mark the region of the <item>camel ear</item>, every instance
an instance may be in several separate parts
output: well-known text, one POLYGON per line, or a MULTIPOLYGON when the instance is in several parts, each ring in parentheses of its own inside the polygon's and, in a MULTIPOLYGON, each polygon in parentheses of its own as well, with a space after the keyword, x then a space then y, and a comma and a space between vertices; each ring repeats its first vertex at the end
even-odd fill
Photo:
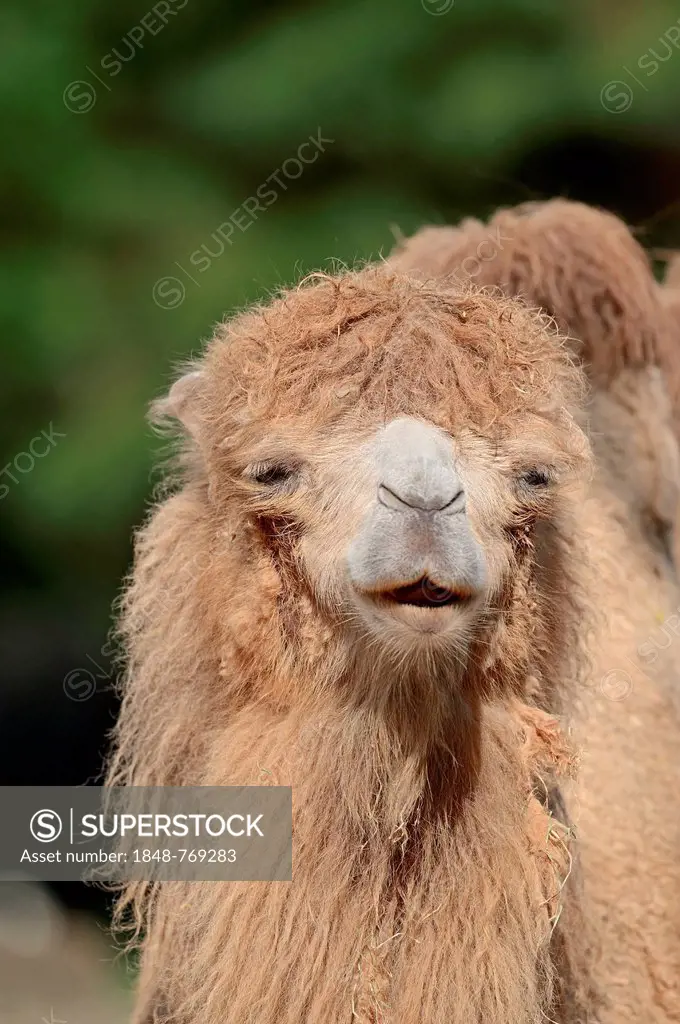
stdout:
POLYGON ((152 404, 151 417, 153 422, 160 425, 173 421, 181 423, 187 433, 196 439, 200 421, 199 408, 200 394, 204 380, 204 375, 202 371, 196 370, 187 373, 178 379, 172 386, 166 397, 160 399, 152 404))

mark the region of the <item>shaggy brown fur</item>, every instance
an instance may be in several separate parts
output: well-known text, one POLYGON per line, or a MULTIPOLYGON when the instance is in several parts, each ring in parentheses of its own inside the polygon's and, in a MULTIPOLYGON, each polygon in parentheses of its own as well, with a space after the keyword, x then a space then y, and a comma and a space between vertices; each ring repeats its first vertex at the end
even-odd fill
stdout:
MULTIPOLYGON (((596 997, 587 972, 591 952, 559 789, 574 765, 553 713, 567 711, 584 670, 585 616, 593 581, 586 579, 581 492, 588 451, 573 418, 581 396, 581 375, 542 318, 507 300, 431 287, 381 267, 331 278, 323 275, 220 328, 201 365, 202 375, 177 386, 159 411, 180 417, 190 434, 181 490, 159 507, 140 536, 122 624, 130 663, 110 782, 128 784, 293 784, 294 799, 294 879, 292 884, 167 884, 158 890, 131 887, 121 902, 147 930, 136 1020, 185 1024, 424 1024, 532 1024, 591 1020, 596 997), (357 450, 380 424, 400 413, 425 418, 466 442, 484 485, 470 514, 495 570, 494 594, 463 663, 432 650, 412 658, 372 644, 343 606, 336 567, 362 513, 349 498, 357 450), (243 474, 248 464, 293 451, 310 476, 301 496, 264 497, 243 474), (538 458, 552 469, 553 485, 540 501, 514 491, 514 474, 538 458)), ((606 509, 593 512, 602 534, 609 530, 606 509)))
POLYGON ((646 254, 619 217, 578 203, 558 199, 543 203, 534 202, 498 211, 487 224, 467 218, 457 227, 431 227, 423 229, 395 252, 389 261, 395 269, 420 271, 429 278, 449 279, 481 286, 500 286, 507 295, 519 296, 549 312, 562 331, 578 341, 578 352, 594 384, 607 383, 622 367, 675 366, 672 323, 661 304, 646 254))
MULTIPOLYGON (((597 472, 583 518, 590 534, 589 549, 600 580, 593 592, 609 617, 601 636, 592 643, 594 678, 602 690, 583 702, 576 720, 585 754, 579 786, 569 797, 582 839, 580 850, 586 887, 602 939, 602 953, 593 964, 595 977, 608 999, 602 1016, 605 1021, 680 1020, 680 884, 677 812, 667 812, 668 792, 677 788, 676 754, 680 681, 674 644, 680 593, 668 559, 668 533, 676 516, 680 471, 667 385, 673 394, 677 357, 670 352, 669 295, 661 301, 647 261, 625 226, 611 215, 561 200, 502 212, 487 227, 469 220, 457 228, 427 229, 404 244, 394 257, 394 265, 429 279, 442 273, 448 280, 472 271, 474 278, 540 305, 571 333, 573 346, 585 357, 595 387, 588 410, 590 432, 597 459, 597 472), (496 239, 496 250, 479 249, 481 237, 496 239), (662 372, 643 363, 654 359, 662 372)), ((675 563, 680 565, 676 533, 675 563)))

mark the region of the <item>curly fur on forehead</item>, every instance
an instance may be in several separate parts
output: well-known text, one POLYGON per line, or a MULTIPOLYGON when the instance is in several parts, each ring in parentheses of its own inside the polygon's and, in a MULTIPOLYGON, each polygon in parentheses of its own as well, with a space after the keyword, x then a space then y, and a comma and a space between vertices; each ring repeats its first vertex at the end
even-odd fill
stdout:
POLYGON ((401 414, 422 415, 446 428, 465 423, 487 432, 524 413, 548 414, 577 400, 581 385, 580 375, 545 317, 502 298, 432 287, 380 266, 338 276, 314 275, 267 306, 254 309, 220 327, 209 348, 204 362, 206 382, 200 393, 198 414, 215 443, 237 446, 250 435, 249 426, 289 419, 323 427, 350 410, 354 420, 384 418, 401 414))

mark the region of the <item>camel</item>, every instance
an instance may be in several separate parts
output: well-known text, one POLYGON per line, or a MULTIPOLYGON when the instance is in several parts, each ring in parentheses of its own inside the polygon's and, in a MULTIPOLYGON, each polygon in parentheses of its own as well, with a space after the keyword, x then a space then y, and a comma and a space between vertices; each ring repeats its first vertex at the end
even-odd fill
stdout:
POLYGON ((594 449, 596 469, 589 499, 606 507, 612 531, 606 538, 591 524, 591 558, 606 586, 598 602, 608 617, 604 636, 591 642, 592 679, 601 683, 575 706, 574 741, 584 754, 578 783, 570 798, 587 900, 597 925, 601 952, 592 962, 595 982, 608 998, 600 1016, 603 1021, 680 1021, 680 875, 677 868, 679 832, 666 801, 669 787, 676 790, 679 774, 674 750, 680 704, 679 589, 673 565, 680 566, 678 542, 677 347, 671 316, 679 307, 672 267, 663 290, 655 285, 648 259, 625 225, 613 215, 572 202, 556 200, 501 211, 486 225, 469 219, 457 228, 428 228, 401 244, 390 261, 398 270, 441 280, 473 276, 477 286, 496 286, 553 316, 588 371, 593 391, 586 408, 588 432, 594 449), (494 249, 483 239, 499 240, 494 249), (606 762, 616 769, 603 771, 606 762))
POLYGON ((505 296, 454 286, 388 265, 310 278, 272 301, 221 325, 204 355, 155 407, 156 418, 175 422, 184 439, 177 489, 160 503, 139 535, 120 627, 129 662, 108 782, 118 785, 293 785, 294 863, 292 883, 170 883, 129 886, 118 903, 143 937, 136 1024, 444 1024, 678 1020, 680 827, 673 812, 679 727, 669 689, 673 653, 660 648, 644 671, 635 650, 677 599, 675 577, 662 544, 628 516, 628 493, 598 454, 595 473, 586 432, 584 374, 562 337, 543 314, 505 296), (623 701, 607 699, 623 671, 633 688, 623 701))

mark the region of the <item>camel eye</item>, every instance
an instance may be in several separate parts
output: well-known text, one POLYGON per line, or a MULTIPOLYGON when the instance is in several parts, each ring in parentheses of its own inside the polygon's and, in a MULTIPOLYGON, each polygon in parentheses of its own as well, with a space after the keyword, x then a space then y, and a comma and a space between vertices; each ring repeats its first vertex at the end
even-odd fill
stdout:
POLYGON ((289 489, 295 484, 299 471, 299 467, 291 463, 277 462, 257 462, 247 468, 245 475, 253 482, 266 487, 275 488, 285 488, 289 489))
POLYGON ((540 488, 547 487, 551 481, 551 477, 549 473, 546 469, 537 467, 532 467, 521 474, 519 478, 520 483, 525 486, 535 488, 540 488))

